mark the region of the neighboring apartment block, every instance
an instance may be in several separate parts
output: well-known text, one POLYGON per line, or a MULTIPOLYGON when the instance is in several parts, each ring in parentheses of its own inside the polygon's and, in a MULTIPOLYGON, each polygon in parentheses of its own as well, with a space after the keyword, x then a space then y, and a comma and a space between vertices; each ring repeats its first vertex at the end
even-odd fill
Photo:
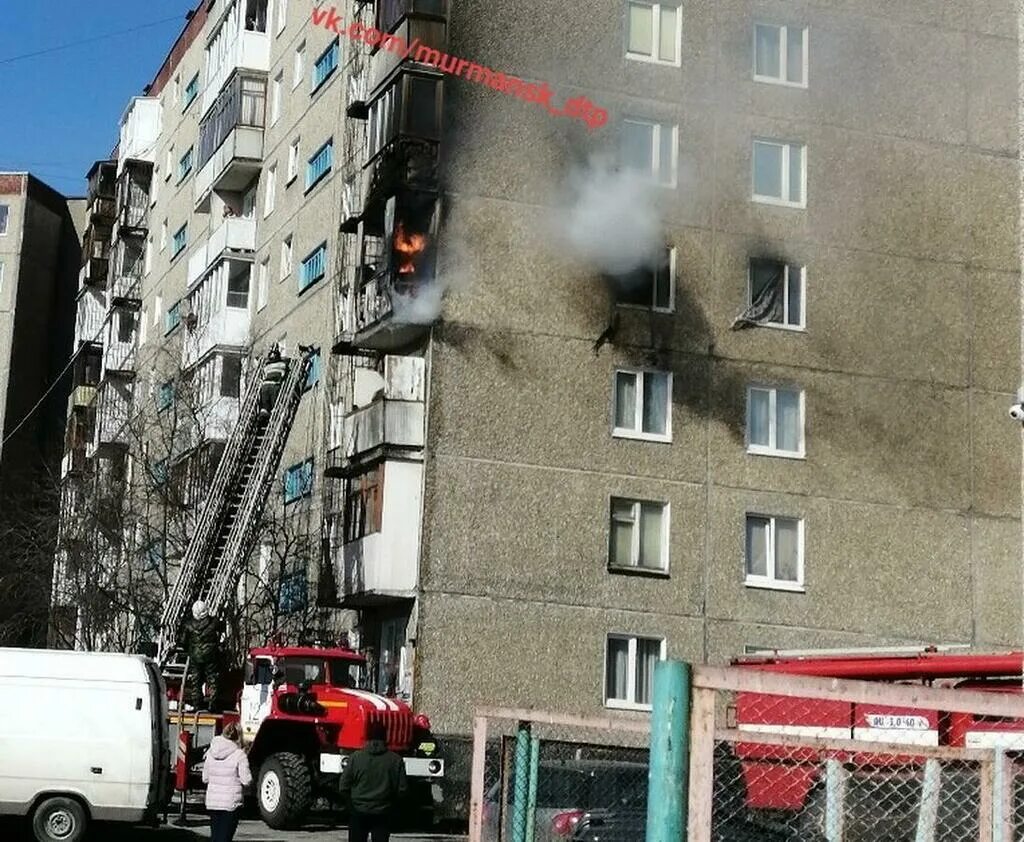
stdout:
POLYGON ((50 576, 57 509, 57 476, 60 466, 67 382, 64 372, 70 356, 70 340, 74 317, 74 293, 84 201, 66 198, 28 173, 0 173, 0 437, 0 536, 5 550, 0 555, 0 645, 40 645, 46 638, 47 582, 50 576))
MULTIPOLYGON (((665 657, 722 662, 749 649, 945 642, 997 646, 1020 642, 1020 432, 1005 418, 1018 378, 1016 39, 1011 3, 929 4, 928 12, 855 0, 824 4, 605 1, 576 4, 387 0, 339 5, 339 35, 310 19, 331 6, 295 0, 202 1, 151 88, 129 108, 113 170, 150 180, 133 297, 109 297, 118 270, 109 271, 103 312, 125 307, 134 366, 100 366, 97 430, 103 426, 103 390, 157 417, 187 400, 202 432, 167 451, 143 434, 151 476, 192 475, 191 509, 230 426, 252 350, 318 344, 322 361, 287 448, 276 507, 285 529, 268 535, 251 575, 276 581, 280 614, 322 608, 315 628, 327 632, 349 617, 375 658, 373 684, 412 697, 443 735, 467 734, 476 703, 579 710, 647 708, 654 662, 665 657), (630 243, 591 236, 592 253, 569 253, 558 228, 569 217, 568 177, 598 153, 650 183, 658 211, 659 256, 622 270, 604 259, 630 243), (594 131, 447 71, 453 56, 481 65, 555 90, 554 107, 582 94, 609 111, 608 125, 594 131), (280 535, 306 535, 305 549, 292 553, 280 535), (180 467, 208 447, 197 471, 180 467)), ((595 196, 582 219, 631 222, 650 210, 622 204, 598 167, 583 173, 595 196)), ((96 454, 128 449, 97 432, 96 454)))

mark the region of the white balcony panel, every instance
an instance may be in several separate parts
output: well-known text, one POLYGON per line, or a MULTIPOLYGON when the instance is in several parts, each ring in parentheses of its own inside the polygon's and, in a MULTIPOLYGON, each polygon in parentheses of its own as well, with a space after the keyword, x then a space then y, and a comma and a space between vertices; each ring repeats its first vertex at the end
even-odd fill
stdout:
POLYGON ((212 313, 209 321, 202 325, 198 325, 191 333, 187 332, 183 346, 183 367, 188 368, 201 359, 216 346, 242 347, 249 345, 250 327, 249 309, 222 307, 212 313))
POLYGON ((77 301, 77 309, 75 333, 76 345, 85 342, 101 342, 106 309, 106 292, 102 290, 97 290, 86 288, 80 295, 77 301))
POLYGON ((160 99, 153 97, 134 97, 122 117, 118 150, 118 174, 120 174, 127 159, 155 160, 156 142, 161 130, 161 106, 160 99))
POLYGON ((195 177, 194 192, 194 201, 197 206, 207 197, 215 184, 219 184, 226 171, 235 164, 234 170, 238 170, 238 176, 227 179, 223 185, 225 189, 240 189, 245 186, 245 181, 250 178, 260 169, 263 153, 263 128, 251 126, 236 126, 230 133, 195 177))
POLYGON ((346 544, 342 542, 340 532, 331 535, 332 561, 335 567, 336 581, 342 584, 344 595, 368 594, 399 597, 408 596, 415 592, 418 576, 420 503, 422 490, 422 464, 388 461, 384 465, 383 511, 380 531, 346 544))
POLYGON ((351 458, 386 444, 399 447, 420 448, 424 447, 424 407, 423 402, 379 400, 369 406, 351 413, 345 422, 340 456, 351 458))
POLYGON ((246 69, 267 72, 270 68, 271 43, 269 34, 259 32, 243 30, 235 35, 219 65, 214 69, 212 75, 207 78, 202 96, 202 114, 206 114, 224 85, 236 69, 246 69))
POLYGON ((221 255, 227 250, 254 251, 256 240, 256 219, 226 218, 218 228, 203 242, 195 250, 188 263, 187 282, 189 289, 202 278, 221 255))
POLYGON ((198 424, 194 429, 193 446, 199 446, 202 442, 213 441, 226 441, 237 423, 239 411, 239 399, 219 396, 206 405, 200 408, 198 414, 198 424))
POLYGON ((110 371, 122 372, 135 370, 135 341, 108 341, 104 344, 103 353, 103 372, 110 371))

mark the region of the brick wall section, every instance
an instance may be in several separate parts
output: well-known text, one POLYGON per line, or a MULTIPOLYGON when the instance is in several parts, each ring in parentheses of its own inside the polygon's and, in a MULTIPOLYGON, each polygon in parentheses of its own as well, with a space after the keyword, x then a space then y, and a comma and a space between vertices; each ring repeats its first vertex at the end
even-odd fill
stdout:
POLYGON ((26 178, 25 174, 0 174, 0 195, 22 195, 25 191, 26 178))

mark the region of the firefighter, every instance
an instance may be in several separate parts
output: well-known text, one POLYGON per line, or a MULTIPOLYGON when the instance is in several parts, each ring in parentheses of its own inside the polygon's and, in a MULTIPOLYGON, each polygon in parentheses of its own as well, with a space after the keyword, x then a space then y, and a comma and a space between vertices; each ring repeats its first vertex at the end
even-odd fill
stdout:
POLYGON ((219 663, 221 630, 217 618, 210 614, 205 603, 198 599, 192 606, 192 619, 185 624, 184 647, 189 659, 185 701, 196 709, 212 710, 218 699, 219 681, 219 663))
POLYGON ((282 358, 278 347, 275 343, 268 354, 259 393, 260 411, 260 417, 264 419, 269 417, 275 403, 287 370, 287 365, 282 358))

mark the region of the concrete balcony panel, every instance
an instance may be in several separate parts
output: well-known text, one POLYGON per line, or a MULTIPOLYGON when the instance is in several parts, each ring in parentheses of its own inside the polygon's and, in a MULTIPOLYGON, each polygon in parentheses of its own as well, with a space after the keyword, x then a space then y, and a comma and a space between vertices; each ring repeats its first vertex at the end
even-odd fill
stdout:
POLYGON ((262 165, 264 131, 262 127, 250 126, 236 126, 229 134, 196 176, 194 188, 194 203, 197 208, 207 200, 213 189, 240 191, 259 173, 262 165))
POLYGON ((69 407, 89 407, 94 403, 96 396, 96 387, 84 384, 78 386, 73 389, 69 398, 69 407))
POLYGON ((341 519, 336 520, 330 536, 331 559, 343 604, 349 608, 411 598, 415 593, 418 578, 420 501, 422 492, 422 464, 388 461, 383 464, 383 507, 379 530, 347 542, 341 528, 341 519))
POLYGON ((199 281, 223 254, 233 252, 251 252, 255 250, 256 238, 256 219, 226 218, 210 236, 195 249, 188 262, 187 283, 189 288, 199 281))
POLYGON ((268 72, 270 68, 271 40, 269 34, 253 31, 244 30, 239 32, 227 49, 227 54, 213 73, 212 77, 207 79, 202 95, 202 114, 206 114, 215 101, 222 88, 236 70, 243 69, 268 72))
POLYGON ((222 306, 212 313, 208 321, 187 332, 183 343, 182 354, 182 366, 188 369, 216 347, 224 347, 241 348, 249 345, 250 337, 250 317, 248 308, 235 308, 222 306))

